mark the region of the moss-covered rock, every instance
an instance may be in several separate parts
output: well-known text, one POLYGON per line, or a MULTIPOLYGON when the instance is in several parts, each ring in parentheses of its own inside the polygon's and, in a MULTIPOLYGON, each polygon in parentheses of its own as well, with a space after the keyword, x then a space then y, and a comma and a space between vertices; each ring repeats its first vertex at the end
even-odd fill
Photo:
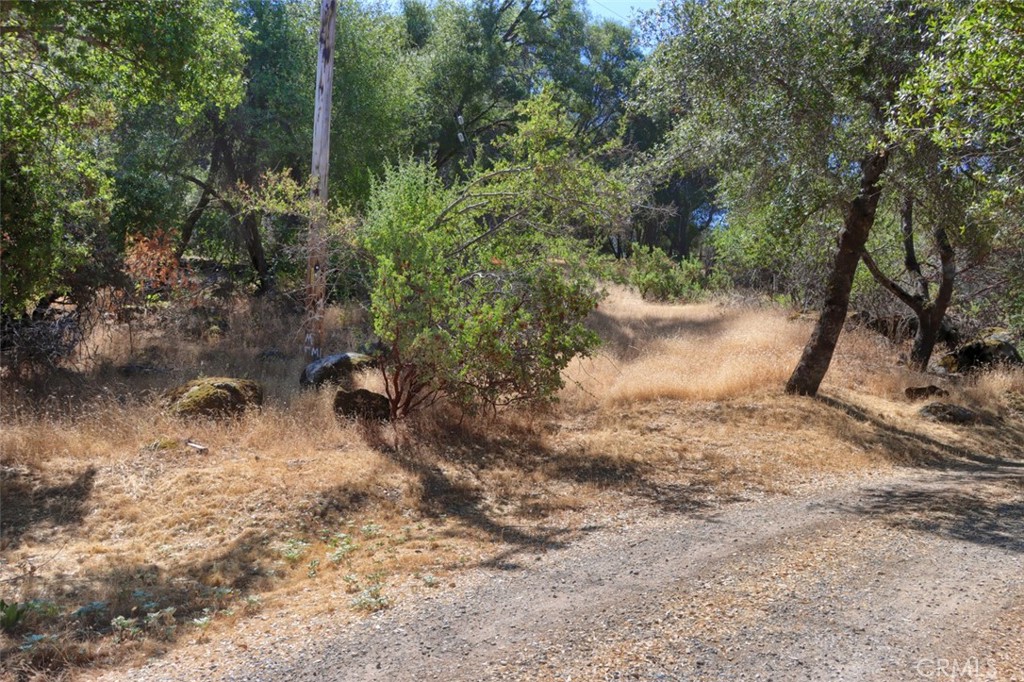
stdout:
POLYGON ((263 387, 253 380, 219 377, 209 377, 195 380, 167 391, 164 395, 164 403, 170 413, 180 417, 220 417, 238 415, 248 408, 263 405, 263 387))
POLYGON ((978 423, 982 420, 980 415, 976 412, 963 406, 948 403, 938 402, 933 402, 921 408, 918 412, 925 418, 940 422, 961 425, 978 423))

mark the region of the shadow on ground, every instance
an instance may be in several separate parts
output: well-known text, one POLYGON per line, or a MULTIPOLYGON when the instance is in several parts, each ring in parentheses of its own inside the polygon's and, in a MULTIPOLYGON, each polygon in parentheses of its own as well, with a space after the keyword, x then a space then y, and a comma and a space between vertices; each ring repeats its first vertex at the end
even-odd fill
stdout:
POLYGON ((668 513, 699 515, 717 504, 740 498, 724 496, 707 473, 697 468, 686 472, 686 482, 656 481, 654 466, 580 447, 562 448, 550 446, 539 427, 497 419, 493 422, 448 421, 442 431, 396 447, 384 444, 381 438, 374 439, 377 449, 417 480, 416 510, 427 516, 446 516, 509 547, 481 565, 509 569, 520 568, 515 556, 562 548, 578 533, 591 531, 597 528, 552 527, 544 522, 556 509, 581 508, 571 491, 567 495, 570 501, 560 504, 557 491, 592 489, 616 491, 668 513), (502 488, 502 473, 512 470, 516 481, 533 481, 537 484, 502 488), (504 503, 503 511, 493 508, 496 496, 504 503), (514 522, 527 517, 536 521, 528 524, 514 522))
POLYGON ((867 491, 860 501, 845 508, 846 511, 879 519, 891 526, 932 533, 955 540, 996 547, 1017 553, 1024 553, 1024 474, 1010 471, 944 475, 915 485, 884 487, 867 491))
POLYGON ((990 418, 987 423, 956 427, 960 433, 959 444, 945 443, 921 431, 913 431, 898 427, 860 407, 834 397, 818 395, 818 401, 872 427, 867 435, 853 438, 858 446, 865 447, 881 446, 881 451, 896 465, 972 471, 982 471, 999 467, 1024 469, 1024 423, 1016 419, 990 418))
POLYGON ((613 357, 622 362, 630 361, 641 355, 652 341, 690 336, 713 338, 725 330, 738 314, 736 311, 722 311, 721 315, 710 319, 695 320, 682 318, 677 315, 658 315, 648 310, 644 311, 643 315, 632 317, 619 314, 614 315, 606 314, 599 308, 590 314, 587 321, 588 326, 598 332, 601 337, 604 349, 613 357))
POLYGON ((871 426, 867 434, 857 437, 861 446, 879 446, 894 463, 937 473, 910 484, 889 485, 867 490, 858 502, 844 507, 845 511, 876 518, 892 526, 932 533, 956 540, 997 547, 1024 554, 1024 423, 1016 419, 992 418, 981 424, 952 427, 959 430, 955 445, 943 442, 928 434, 895 426, 859 407, 832 397, 818 396, 821 402, 871 426))
POLYGON ((274 570, 268 563, 267 536, 251 533, 238 538, 216 555, 194 562, 163 566, 154 563, 128 562, 111 563, 106 569, 93 571, 75 581, 73 590, 69 592, 60 575, 46 581, 37 576, 27 575, 18 578, 34 582, 34 592, 82 606, 69 612, 47 599, 33 601, 22 620, 6 627, 0 641, 0 657, 17 680, 50 679, 47 675, 60 675, 68 667, 92 664, 112 656, 115 663, 117 646, 131 647, 144 638, 152 643, 150 652, 160 652, 159 641, 169 645, 184 636, 203 636, 199 628, 215 613, 247 603, 241 598, 268 588, 274 580, 274 570))
POLYGON ((97 470, 89 466, 67 483, 49 485, 29 470, 1 467, 0 472, 0 498, 2 502, 2 512, 0 516, 0 549, 9 550, 18 547, 24 534, 34 529, 49 526, 71 527, 81 523, 85 504, 90 496, 97 470))

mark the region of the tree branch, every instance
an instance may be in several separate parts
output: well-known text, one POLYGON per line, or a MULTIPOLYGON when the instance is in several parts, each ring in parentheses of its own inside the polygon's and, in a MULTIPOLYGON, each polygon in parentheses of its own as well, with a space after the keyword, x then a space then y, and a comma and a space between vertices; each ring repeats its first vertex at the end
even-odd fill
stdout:
POLYGON ((915 278, 918 291, 918 297, 925 302, 930 298, 929 285, 928 280, 924 275, 916 255, 913 230, 913 197, 909 194, 904 197, 900 211, 901 219, 901 227, 904 250, 904 264, 907 272, 915 278))
POLYGON ((493 170, 476 178, 468 184, 466 186, 461 194, 440 212, 434 222, 433 228, 435 228, 441 225, 449 213, 456 209, 460 204, 469 199, 485 196, 498 196, 500 195, 511 196, 510 193, 494 193, 484 194, 482 193, 474 194, 470 192, 471 188, 477 185, 503 175, 515 174, 524 172, 528 170, 526 167, 513 167, 513 168, 493 170))
POLYGON ((863 261, 877 282, 884 288, 889 291, 917 313, 920 314, 923 309, 920 299, 910 294, 883 273, 873 259, 869 252, 865 249, 861 254, 863 261))
POLYGON ((446 259, 456 256, 482 240, 494 234, 504 226, 516 218, 520 217, 524 213, 525 209, 507 216, 493 225, 486 231, 464 243, 450 252, 444 254, 443 258, 446 259))

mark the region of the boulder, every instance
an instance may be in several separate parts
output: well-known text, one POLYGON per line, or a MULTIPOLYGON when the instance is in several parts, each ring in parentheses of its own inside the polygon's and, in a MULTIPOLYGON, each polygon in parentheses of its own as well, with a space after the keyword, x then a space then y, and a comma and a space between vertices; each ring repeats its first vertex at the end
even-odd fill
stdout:
POLYGON ((924 387, 909 387, 905 389, 905 394, 908 399, 912 401, 920 400, 925 398, 934 397, 945 397, 949 395, 948 391, 932 384, 924 387))
POLYGON ((919 413, 924 417, 939 422, 962 425, 965 424, 973 424, 981 421, 981 416, 976 412, 968 408, 962 406, 949 403, 937 402, 932 402, 920 409, 919 413))
POLYGON ((386 396, 363 389, 357 389, 353 391, 347 391, 343 389, 339 389, 335 396, 334 403, 335 413, 339 416, 349 418, 358 418, 382 421, 389 421, 391 416, 390 401, 386 396))
POLYGON ((170 413, 180 417, 221 417, 237 415, 243 412, 248 408, 263 405, 263 387, 258 383, 252 380, 221 377, 209 377, 194 380, 165 392, 163 397, 164 403, 170 413))
POLYGON ((944 356, 940 361, 940 365, 949 372, 953 373, 974 371, 997 365, 1024 365, 1024 360, 1013 343, 1010 334, 1004 330, 996 329, 989 329, 984 331, 975 339, 961 346, 951 353, 944 356))
POLYGON ((300 385, 304 387, 319 387, 328 382, 337 383, 344 383, 350 376, 354 372, 372 365, 374 361, 372 357, 366 354, 349 352, 326 356, 307 365, 300 376, 300 385))

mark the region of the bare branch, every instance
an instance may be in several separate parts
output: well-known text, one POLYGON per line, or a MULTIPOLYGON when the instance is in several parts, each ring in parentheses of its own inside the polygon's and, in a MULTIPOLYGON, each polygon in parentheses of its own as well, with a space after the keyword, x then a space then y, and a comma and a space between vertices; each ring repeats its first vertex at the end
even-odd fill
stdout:
POLYGON ((920 314, 923 308, 920 299, 912 295, 906 291, 895 282, 882 272, 868 251, 864 250, 861 255, 863 261, 877 282, 917 313, 920 314))

